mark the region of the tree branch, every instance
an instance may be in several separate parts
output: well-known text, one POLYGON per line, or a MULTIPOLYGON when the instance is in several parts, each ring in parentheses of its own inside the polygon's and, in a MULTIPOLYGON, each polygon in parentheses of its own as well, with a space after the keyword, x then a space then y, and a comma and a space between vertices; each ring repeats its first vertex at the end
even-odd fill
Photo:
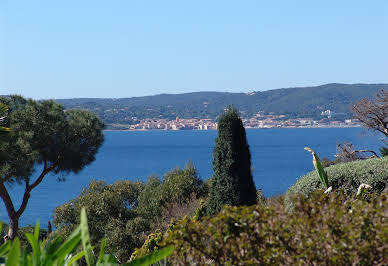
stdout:
POLYGON ((30 193, 32 189, 33 189, 40 184, 46 175, 58 165, 56 163, 47 168, 47 162, 45 159, 44 163, 44 167, 42 172, 39 176, 35 181, 35 182, 30 185, 29 184, 28 180, 26 180, 26 184, 25 191, 24 193, 22 202, 16 214, 19 218, 24 211, 27 205, 28 201, 30 197, 30 193))
POLYGON ((0 196, 2 199, 6 207, 7 212, 8 216, 10 219, 11 221, 11 217, 13 218, 15 214, 15 211, 14 206, 12 202, 12 200, 4 184, 4 181, 0 182, 0 196))
POLYGON ((374 151, 372 150, 355 150, 354 153, 364 153, 368 152, 373 153, 375 157, 379 158, 378 154, 374 151))
POLYGON ((48 173, 54 169, 58 164, 59 163, 54 163, 54 164, 47 168, 44 168, 44 169, 41 174, 35 181, 35 182, 30 185, 29 187, 29 191, 30 191, 40 184, 43 179, 47 173, 48 173))

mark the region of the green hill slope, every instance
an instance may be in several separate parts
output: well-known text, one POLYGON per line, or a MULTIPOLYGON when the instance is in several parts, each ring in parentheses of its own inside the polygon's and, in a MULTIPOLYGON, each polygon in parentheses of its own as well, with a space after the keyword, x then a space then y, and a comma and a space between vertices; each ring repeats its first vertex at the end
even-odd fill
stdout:
POLYGON ((388 89, 388 84, 340 84, 335 83, 312 87, 302 87, 253 92, 248 94, 244 93, 209 92, 198 92, 179 94, 164 94, 152 96, 114 99, 103 99, 85 98, 56 100, 68 108, 84 108, 95 112, 108 124, 116 123, 125 124, 130 124, 134 122, 134 118, 140 119, 149 118, 163 118, 172 119, 176 117, 185 118, 209 118, 216 119, 227 106, 232 104, 239 109, 243 117, 249 117, 261 110, 267 113, 283 114, 289 117, 306 117, 321 118, 321 112, 328 109, 336 113, 338 119, 351 118, 351 113, 349 109, 351 104, 365 97, 373 97, 380 89, 388 89))

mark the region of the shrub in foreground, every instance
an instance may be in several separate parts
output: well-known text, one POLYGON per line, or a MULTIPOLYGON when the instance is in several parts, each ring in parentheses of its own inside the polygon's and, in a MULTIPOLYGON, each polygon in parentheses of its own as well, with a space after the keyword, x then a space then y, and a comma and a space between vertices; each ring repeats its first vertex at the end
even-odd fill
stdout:
MULTIPOLYGON (((372 191, 379 193, 383 192, 386 188, 388 183, 388 157, 376 158, 356 161, 340 164, 338 164, 325 168, 330 186, 334 189, 342 188, 348 196, 356 194, 358 187, 363 183, 367 184, 372 186, 372 191)), ((292 186, 288 190, 285 199, 287 205, 291 207, 291 199, 292 195, 299 193, 304 195, 308 195, 312 192, 318 189, 326 189, 321 183, 320 178, 315 170, 302 177, 292 186)))
POLYGON ((388 194, 371 195, 370 200, 350 199, 342 192, 337 192, 326 195, 321 191, 315 191, 307 200, 301 195, 293 199, 295 208, 291 213, 282 202, 270 201, 267 205, 259 204, 249 207, 225 207, 219 214, 212 218, 204 217, 201 221, 185 218, 174 225, 174 229, 166 233, 163 241, 164 245, 172 245, 176 247, 171 259, 174 264, 184 265, 191 264, 205 265, 211 263, 215 265, 350 265, 382 265, 387 263, 388 245, 388 228, 387 218, 388 194))
MULTIPOLYGON (((25 236, 30 246, 29 249, 22 248, 18 236, 14 240, 10 240, 0 246, 0 261, 1 265, 10 265, 14 266, 23 265, 55 265, 59 266, 64 265, 77 265, 80 260, 84 259, 83 263, 89 266, 118 265, 115 256, 109 254, 105 254, 106 241, 105 237, 101 242, 98 254, 94 252, 94 248, 91 244, 85 209, 83 207, 80 217, 80 223, 64 242, 60 236, 42 241, 39 237, 40 232, 39 223, 37 223, 32 233, 25 233, 25 236), (77 251, 81 245, 81 252, 77 251)), ((144 266, 165 261, 174 248, 173 246, 169 246, 135 259, 121 265, 134 266, 144 266)), ((0 232, 2 227, 0 222, 0 232)))

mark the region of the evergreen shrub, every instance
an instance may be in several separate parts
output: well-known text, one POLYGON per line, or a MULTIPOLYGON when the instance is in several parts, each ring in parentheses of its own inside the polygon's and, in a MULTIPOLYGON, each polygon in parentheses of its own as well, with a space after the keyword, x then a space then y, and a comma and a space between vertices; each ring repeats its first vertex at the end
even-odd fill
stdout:
MULTIPOLYGON (((356 194, 360 184, 364 183, 372 186, 371 190, 378 193, 382 192, 386 189, 388 182, 388 157, 376 158, 364 160, 360 160, 351 162, 333 165, 325 168, 328 177, 329 185, 333 187, 334 190, 341 188, 348 196, 356 194)), ((291 187, 288 190, 285 197, 286 205, 291 207, 291 199, 292 195, 299 193, 307 196, 312 192, 319 189, 325 189, 322 184, 316 171, 315 170, 300 178, 299 178, 297 182, 291 187)))
POLYGON ((229 107, 227 111, 220 117, 218 124, 218 135, 215 141, 215 147, 213 153, 213 163, 214 175, 212 179, 209 200, 207 206, 207 210, 210 215, 218 213, 221 209, 223 205, 230 205, 235 206, 255 204, 257 199, 256 190, 251 172, 251 155, 249 150, 249 146, 247 142, 245 129, 237 111, 233 107, 229 107))

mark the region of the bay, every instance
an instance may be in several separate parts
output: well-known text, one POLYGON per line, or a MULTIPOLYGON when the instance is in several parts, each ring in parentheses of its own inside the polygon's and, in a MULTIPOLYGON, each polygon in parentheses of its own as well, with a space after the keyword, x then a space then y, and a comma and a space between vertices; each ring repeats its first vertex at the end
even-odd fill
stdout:
MULTIPOLYGON (((192 160, 202 178, 206 179, 212 176, 212 154, 217 131, 106 131, 104 143, 96 157, 96 161, 87 167, 77 175, 58 176, 50 175, 32 192, 27 208, 20 221, 21 226, 33 224, 39 219, 44 228, 51 219, 54 208, 78 196, 82 189, 93 179, 104 180, 108 183, 124 179, 134 181, 138 180, 146 181, 149 176, 154 174, 160 176, 177 167, 184 167, 188 160, 192 160), (67 181, 57 182, 64 177, 67 181)), ((333 159, 336 149, 336 144, 346 141, 353 143, 357 149, 372 149, 376 151, 382 144, 378 136, 371 134, 360 128, 316 128, 290 129, 247 129, 247 136, 252 158, 252 165, 254 180, 257 188, 261 188, 265 196, 272 196, 284 193, 298 178, 313 169, 311 154, 302 149, 307 146, 315 150, 321 158, 325 157, 333 159)), ((23 191, 22 186, 14 185, 9 189, 16 206, 20 204, 23 191)), ((7 215, 3 203, 0 205, 0 220, 7 221, 7 215)))

